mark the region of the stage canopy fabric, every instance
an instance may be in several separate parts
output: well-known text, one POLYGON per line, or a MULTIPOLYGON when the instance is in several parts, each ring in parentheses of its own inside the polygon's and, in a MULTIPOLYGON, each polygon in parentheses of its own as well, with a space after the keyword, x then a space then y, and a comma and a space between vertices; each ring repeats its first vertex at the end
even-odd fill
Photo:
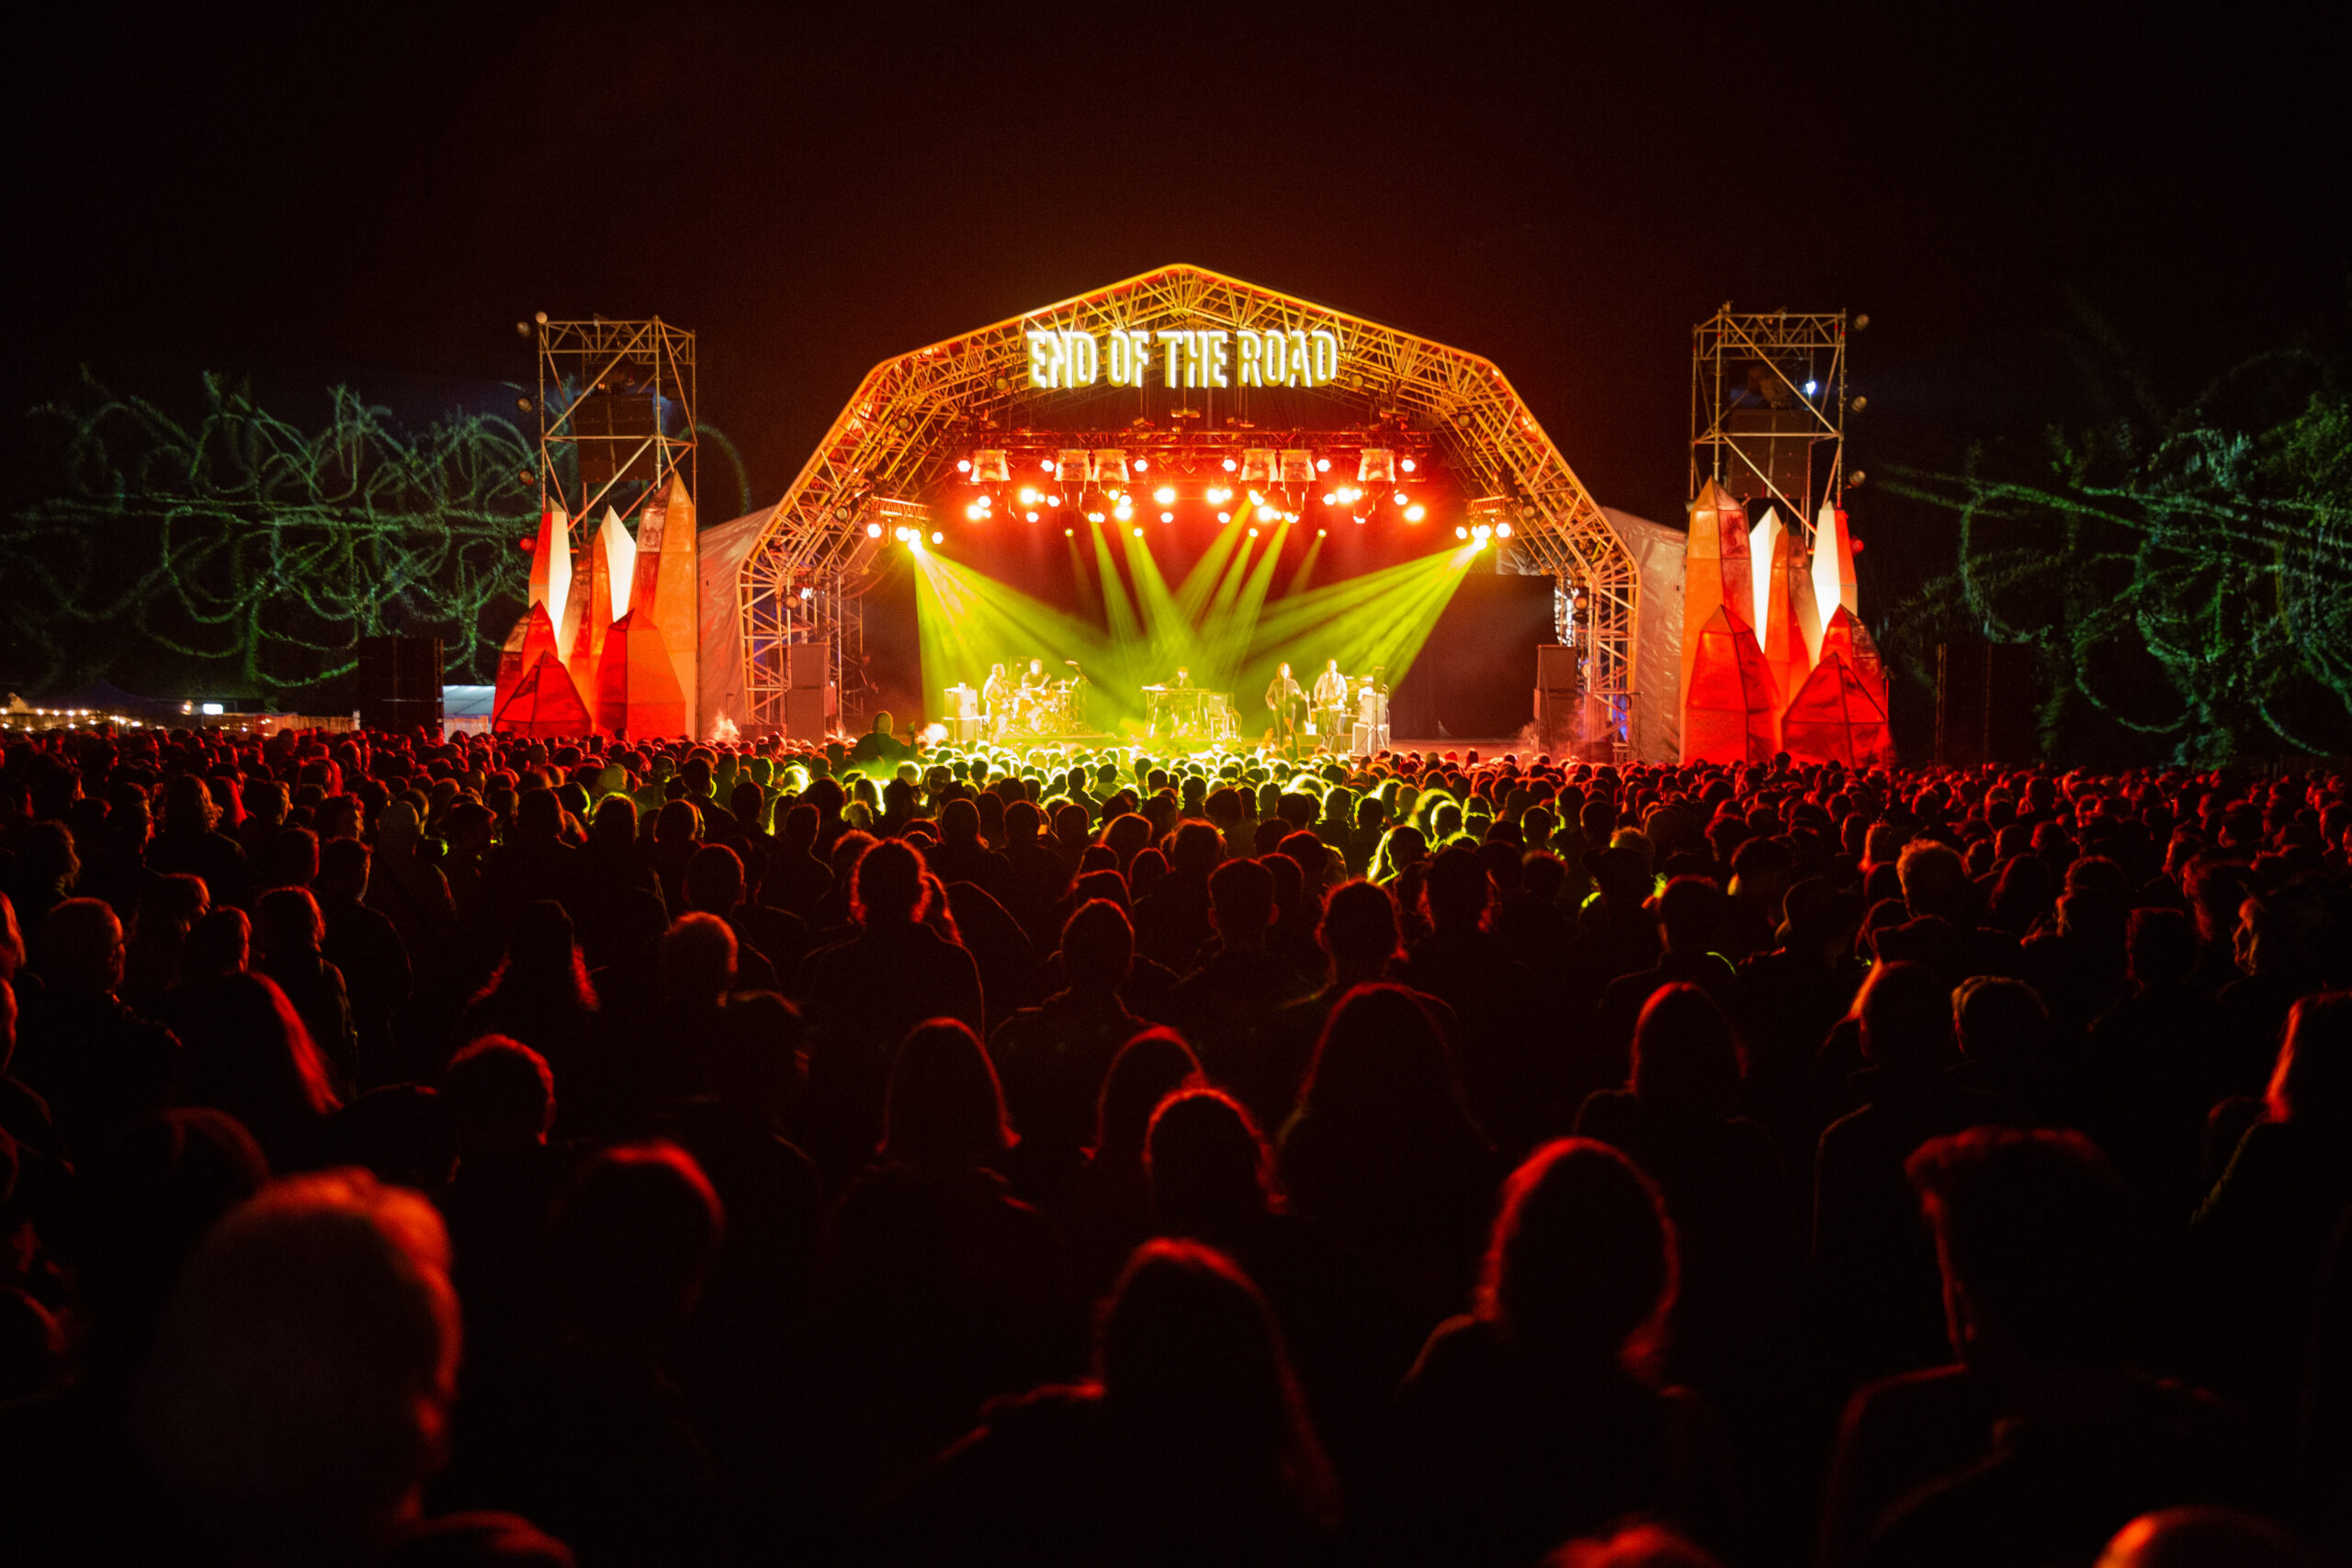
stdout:
POLYGON ((1679 690, 1687 536, 1685 531, 1612 508, 1603 508, 1604 516, 1637 567, 1639 589, 1634 636, 1632 744, 1638 760, 1673 762, 1679 758, 1680 724, 1679 690))
POLYGON ((699 544, 699 667, 700 709, 697 732, 707 739, 721 716, 739 726, 746 722, 740 583, 742 565, 767 528, 777 508, 774 504, 702 532, 699 544))

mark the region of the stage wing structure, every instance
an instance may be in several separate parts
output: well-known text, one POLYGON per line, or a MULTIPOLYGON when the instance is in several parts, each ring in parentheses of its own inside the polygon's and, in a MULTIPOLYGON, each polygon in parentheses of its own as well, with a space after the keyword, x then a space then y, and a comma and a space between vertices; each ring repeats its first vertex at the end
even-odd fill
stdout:
POLYGON ((867 375, 766 521, 738 574, 742 705, 747 728, 775 730, 784 726, 792 645, 826 644, 831 679, 840 682, 842 648, 858 635, 853 610, 876 553, 868 524, 917 516, 923 497, 993 430, 1021 427, 1024 408, 1058 394, 1029 384, 1029 333, 1039 331, 1327 330, 1340 338, 1339 372, 1317 391, 1339 406, 1356 405, 1367 422, 1401 417, 1429 431, 1471 494, 1491 497, 1513 522, 1513 558, 1520 570, 1559 577, 1563 637, 1581 649, 1588 736, 1611 739, 1620 756, 1630 739, 1640 573, 1609 521, 1498 367, 1483 356, 1193 265, 1176 264, 884 361, 867 375), (1572 623, 1567 608, 1576 587, 1584 593, 1572 623))

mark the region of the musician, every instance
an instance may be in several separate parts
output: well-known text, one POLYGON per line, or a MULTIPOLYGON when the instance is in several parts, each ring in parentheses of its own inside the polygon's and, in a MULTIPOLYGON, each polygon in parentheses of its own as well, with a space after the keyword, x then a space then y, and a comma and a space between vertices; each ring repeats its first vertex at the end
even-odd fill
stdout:
POLYGON ((1318 739, 1329 749, 1340 750, 1340 737, 1344 727, 1344 711, 1348 694, 1349 680, 1339 671, 1336 659, 1330 659, 1312 688, 1312 705, 1318 739))
POLYGON ((1020 682, 1020 690, 1025 694, 1042 690, 1048 682, 1041 658, 1032 658, 1020 682))
POLYGON ((1282 662, 1265 694, 1265 705, 1273 711, 1275 717, 1273 728, 1274 739, 1278 745, 1289 745, 1296 740, 1300 718, 1299 710, 1304 705, 1305 693, 1294 677, 1289 662, 1282 662))
POLYGON ((1176 670, 1170 689, 1179 691, 1191 689, 1192 684, 1188 668, 1180 665, 1176 670))
POLYGON ((990 672, 981 689, 982 707, 992 715, 1011 694, 1012 687, 1004 664, 1001 661, 992 664, 990 672))

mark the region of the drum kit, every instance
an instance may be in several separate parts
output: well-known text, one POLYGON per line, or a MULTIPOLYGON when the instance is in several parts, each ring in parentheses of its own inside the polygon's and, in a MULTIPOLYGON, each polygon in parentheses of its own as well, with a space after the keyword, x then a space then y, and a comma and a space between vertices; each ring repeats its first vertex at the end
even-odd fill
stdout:
POLYGON ((1080 682, 1074 678, 1012 691, 995 717, 995 738, 1037 739, 1075 734, 1082 728, 1076 693, 1080 682))
POLYGON ((1238 734, 1239 726, 1231 694, 1184 686, 1148 685, 1142 688, 1146 699, 1150 736, 1154 739, 1176 739, 1215 743, 1229 741, 1238 734))

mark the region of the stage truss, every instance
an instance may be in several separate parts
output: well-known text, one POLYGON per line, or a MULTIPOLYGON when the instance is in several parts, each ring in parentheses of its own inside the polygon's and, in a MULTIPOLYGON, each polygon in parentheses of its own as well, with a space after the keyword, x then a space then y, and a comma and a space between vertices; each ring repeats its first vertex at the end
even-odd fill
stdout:
POLYGON ((867 525, 886 513, 907 514, 978 446, 1003 446, 1027 408, 1069 394, 1030 387, 1028 333, 1039 330, 1325 329, 1340 336, 1340 372, 1317 395, 1359 408, 1367 427, 1405 423, 1430 435, 1467 492, 1514 521, 1510 557, 1517 570, 1559 578, 1561 637, 1581 648, 1588 752, 1619 756, 1629 739, 1637 570, 1605 517, 1498 367, 1481 356, 1192 265, 1179 264, 888 360, 870 372, 787 491, 739 578, 746 710, 752 728, 774 732, 784 725, 789 646, 823 640, 845 699, 857 674, 842 655, 856 632, 858 592, 875 550, 867 525))
MULTIPOLYGON (((1690 500, 1711 479, 1742 500, 1771 502, 1808 538, 1823 504, 1840 505, 1849 479, 1843 465, 1843 420, 1848 407, 1846 352, 1850 321, 1846 313, 1735 313, 1727 302, 1714 316, 1693 328, 1690 500)), ((1850 326, 1859 330, 1869 318, 1855 316, 1850 326)), ((1751 521, 1761 516, 1761 507, 1750 504, 1751 521)))

